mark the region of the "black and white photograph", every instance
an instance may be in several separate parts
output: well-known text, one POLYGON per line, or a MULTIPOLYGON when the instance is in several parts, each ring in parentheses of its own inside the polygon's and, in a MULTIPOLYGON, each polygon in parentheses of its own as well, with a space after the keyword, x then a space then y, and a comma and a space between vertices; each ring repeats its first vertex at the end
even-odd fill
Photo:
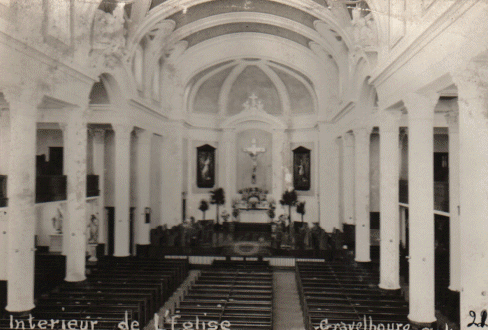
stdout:
POLYGON ((488 328, 488 0, 0 0, 0 330, 467 330, 488 328))

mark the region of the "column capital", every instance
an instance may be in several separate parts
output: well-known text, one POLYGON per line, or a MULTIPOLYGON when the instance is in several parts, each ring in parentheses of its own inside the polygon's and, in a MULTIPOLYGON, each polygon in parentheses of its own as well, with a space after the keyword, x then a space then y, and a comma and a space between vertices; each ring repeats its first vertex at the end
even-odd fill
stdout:
POLYGON ((67 126, 68 128, 68 123, 66 122, 58 122, 58 125, 61 131, 63 131, 63 133, 66 132, 67 126))
POLYGON ((22 87, 16 86, 9 86, 5 88, 2 88, 2 92, 6 101, 10 104, 11 109, 15 103, 23 103, 28 104, 36 108, 41 102, 44 95, 43 93, 38 92, 36 87, 27 85, 22 87))
POLYGON ((488 92, 488 70, 485 63, 470 61, 467 65, 458 68, 451 73, 452 78, 458 89, 458 102, 469 104, 476 102, 481 102, 485 107, 488 102, 486 95, 488 92))
POLYGON ((147 130, 135 130, 135 132, 137 139, 137 143, 140 144, 150 144, 151 142, 152 134, 153 133, 147 130))
POLYGON ((407 94, 403 99, 404 104, 407 108, 409 120, 416 119, 420 119, 433 120, 434 116, 434 109, 438 101, 440 95, 436 92, 431 92, 427 94, 411 93, 407 94))
POLYGON ((446 111, 445 117, 447 122, 449 126, 449 132, 450 130, 458 128, 459 116, 459 111, 457 110, 451 110, 447 112, 446 111))
POLYGON ((104 143, 105 135, 105 129, 97 128, 92 128, 90 130, 95 142, 98 143, 104 143))
POLYGON ((399 131, 399 122, 403 113, 399 110, 390 110, 388 111, 383 111, 380 118, 380 134, 383 132, 392 132, 399 131))
POLYGON ((355 128, 354 130, 353 130, 356 143, 359 141, 357 140, 365 139, 368 137, 369 137, 373 130, 373 125, 366 125, 355 128))
POLYGON ((351 132, 347 132, 342 135, 343 139, 344 147, 353 147, 354 145, 354 136, 351 132))
POLYGON ((112 129, 114 130, 115 134, 115 139, 130 139, 131 135, 131 133, 133 130, 133 126, 125 124, 112 124, 112 129))

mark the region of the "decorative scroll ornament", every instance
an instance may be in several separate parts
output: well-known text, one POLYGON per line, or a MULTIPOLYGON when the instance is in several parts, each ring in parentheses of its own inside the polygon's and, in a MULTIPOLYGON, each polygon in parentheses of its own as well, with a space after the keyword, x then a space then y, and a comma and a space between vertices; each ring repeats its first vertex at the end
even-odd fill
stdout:
POLYGON ((97 59, 94 64, 97 66, 101 65, 111 68, 115 67, 123 57, 125 53, 126 41, 126 32, 124 14, 124 3, 118 3, 112 14, 102 11, 104 10, 97 9, 95 13, 93 25, 92 54, 97 59))

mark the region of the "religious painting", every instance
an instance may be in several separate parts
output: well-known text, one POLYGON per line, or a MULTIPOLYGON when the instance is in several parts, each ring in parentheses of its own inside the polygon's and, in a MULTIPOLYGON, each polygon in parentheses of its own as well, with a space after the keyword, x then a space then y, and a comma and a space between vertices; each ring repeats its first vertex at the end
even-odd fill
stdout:
POLYGON ((311 186, 311 150, 301 146, 293 150, 293 178, 294 186, 295 190, 306 191, 310 190, 311 186))
POLYGON ((207 144, 203 146, 197 147, 197 184, 198 188, 210 188, 214 187, 215 181, 215 148, 207 144))

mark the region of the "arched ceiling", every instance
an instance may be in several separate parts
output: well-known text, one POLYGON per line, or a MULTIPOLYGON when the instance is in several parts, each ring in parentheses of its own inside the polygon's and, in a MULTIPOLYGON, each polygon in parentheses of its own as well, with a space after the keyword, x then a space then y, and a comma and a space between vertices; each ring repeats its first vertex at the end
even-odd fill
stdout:
MULTIPOLYGON (((132 29, 129 39, 132 44, 131 53, 142 41, 148 50, 150 62, 154 64, 162 57, 179 73, 178 82, 186 90, 201 79, 209 69, 216 70, 220 64, 224 66, 230 62, 254 58, 283 66, 287 75, 294 71, 302 79, 309 82, 304 85, 316 89, 315 96, 319 104, 327 99, 323 95, 337 94, 337 91, 330 92, 316 90, 326 85, 334 84, 336 89, 347 81, 350 74, 349 51, 357 49, 357 39, 354 34, 354 29, 358 16, 372 21, 371 14, 365 0, 140 0, 131 4, 131 20, 137 23, 137 27, 132 29), (355 20, 353 12, 358 13, 355 20)), ((282 78, 275 80, 286 81, 282 73, 282 78)))

